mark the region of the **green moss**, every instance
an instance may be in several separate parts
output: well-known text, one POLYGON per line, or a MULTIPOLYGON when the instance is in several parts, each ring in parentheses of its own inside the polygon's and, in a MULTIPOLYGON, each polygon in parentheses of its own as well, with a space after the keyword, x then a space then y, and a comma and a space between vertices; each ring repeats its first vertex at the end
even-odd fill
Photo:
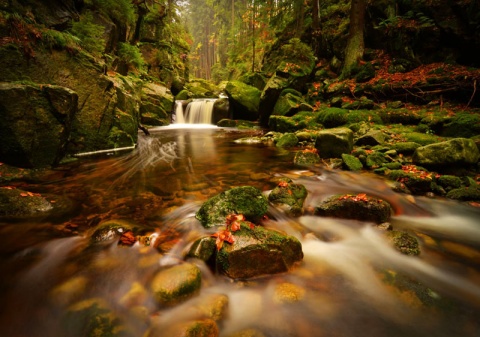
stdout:
POLYGON ((317 122, 323 125, 327 128, 332 128, 336 127, 341 126, 347 123, 348 119, 348 110, 339 108, 322 108, 317 114, 316 122, 317 122))
POLYGON ((350 124, 362 122, 365 122, 379 124, 383 124, 382 120, 381 119, 375 111, 369 110, 350 110, 347 116, 347 123, 350 124))
POLYGON ((457 113, 455 117, 452 118, 450 122, 444 125, 441 135, 447 137, 458 137, 469 138, 475 136, 480 135, 480 115, 477 113, 465 113, 457 113))
POLYGON ((409 234, 405 232, 401 231, 387 231, 386 234, 387 238, 392 242, 395 248, 403 254, 407 255, 411 255, 415 256, 420 254, 420 250, 418 242, 416 238, 409 234))
POLYGON ((421 145, 427 145, 439 142, 445 140, 442 138, 434 135, 415 132, 410 132, 404 134, 405 139, 409 142, 413 142, 417 143, 421 145))
POLYGON ((298 140, 297 136, 293 133, 286 133, 279 138, 276 144, 277 147, 293 147, 297 145, 298 144, 298 140))
POLYGON ((354 156, 349 154, 342 154, 342 158, 344 166, 349 170, 352 171, 358 171, 364 168, 360 160, 354 156))

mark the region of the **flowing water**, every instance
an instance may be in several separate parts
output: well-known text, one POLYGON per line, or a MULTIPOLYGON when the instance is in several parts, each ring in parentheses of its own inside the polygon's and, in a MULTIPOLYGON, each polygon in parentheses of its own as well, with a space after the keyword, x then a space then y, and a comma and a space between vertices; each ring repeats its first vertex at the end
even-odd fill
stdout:
POLYGON ((175 123, 180 124, 211 124, 212 117, 214 104, 216 100, 214 97, 210 99, 194 99, 188 103, 184 111, 183 105, 183 101, 177 101, 175 105, 175 123))
POLYGON ((48 173, 42 180, 18 186, 28 190, 72 200, 75 206, 57 217, 1 222, 0 337, 83 336, 85 319, 75 313, 82 301, 99 298, 111 309, 111 313, 136 336, 143 336, 151 326, 163 327, 155 336, 171 336, 162 332, 175 323, 200 317, 194 309, 208 294, 226 294, 229 300, 227 314, 219 323, 220 336, 229 336, 236 332, 255 328, 256 333, 248 336, 330 336, 334 337, 435 336, 480 337, 480 211, 474 207, 447 200, 407 196, 393 192, 388 183, 373 175, 336 171, 322 165, 309 168, 293 166, 293 153, 273 146, 236 143, 236 139, 261 133, 234 129, 165 127, 152 130, 150 138, 140 135, 137 150, 123 155, 87 157, 48 173), (369 223, 307 215, 291 219, 272 206, 269 211, 270 220, 263 225, 284 231, 302 241, 304 260, 290 272, 251 280, 232 280, 214 273, 197 261, 202 270, 202 288, 199 296, 173 308, 157 307, 148 290, 149 280, 162 266, 180 263, 183 253, 196 238, 207 234, 193 216, 204 200, 234 186, 252 185, 267 193, 276 185, 274 177, 286 176, 306 186, 309 192, 305 207, 310 209, 329 196, 340 193, 365 193, 388 200, 396 211, 391 221, 393 228, 408 231, 418 238, 422 253, 417 257, 402 255, 385 240, 381 231, 369 223), (132 248, 108 244, 91 246, 90 237, 97 223, 109 219, 126 219, 134 222, 160 240, 160 250, 136 244, 132 248), (125 295, 139 289, 133 300, 125 295))

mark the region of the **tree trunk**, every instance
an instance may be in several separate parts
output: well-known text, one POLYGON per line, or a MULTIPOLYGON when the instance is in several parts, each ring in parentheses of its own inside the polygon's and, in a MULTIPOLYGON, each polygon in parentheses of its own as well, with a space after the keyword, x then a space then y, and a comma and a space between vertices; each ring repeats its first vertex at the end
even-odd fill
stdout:
POLYGON ((357 65, 360 60, 362 59, 364 51, 364 27, 366 4, 366 0, 353 0, 351 1, 349 35, 345 55, 344 63, 342 71, 342 77, 345 77, 349 75, 353 66, 357 65))

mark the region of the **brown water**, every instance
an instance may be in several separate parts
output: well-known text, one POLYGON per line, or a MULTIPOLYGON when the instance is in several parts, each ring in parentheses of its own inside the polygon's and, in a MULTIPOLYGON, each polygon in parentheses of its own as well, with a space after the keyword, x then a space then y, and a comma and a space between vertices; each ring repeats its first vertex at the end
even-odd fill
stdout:
POLYGON ((0 223, 2 242, 0 249, 0 337, 81 336, 83 318, 68 313, 69 308, 85 299, 102 298, 134 336, 142 336, 152 326, 166 327, 199 315, 188 310, 210 294, 226 294, 229 300, 227 315, 219 322, 220 336, 228 336, 237 331, 254 329, 266 336, 374 336, 480 336, 480 211, 474 207, 441 199, 415 198, 393 192, 388 183, 375 176, 330 170, 322 164, 308 169, 292 165, 294 152, 257 144, 237 144, 234 140, 260 132, 225 129, 187 129, 159 128, 148 138, 140 135, 138 150, 122 155, 89 157, 46 174, 42 181, 20 185, 23 189, 69 198, 75 206, 61 216, 0 223), (291 272, 252 280, 232 280, 214 274, 202 265, 202 288, 200 296, 173 308, 158 308, 148 292, 148 281, 161 266, 178 263, 190 243, 206 232, 194 218, 194 213, 207 198, 234 186, 251 185, 267 192, 275 186, 274 177, 287 176, 306 186, 309 192, 305 207, 311 207, 328 196, 339 193, 365 193, 383 198, 391 203, 396 213, 391 222, 394 228, 409 231, 417 237, 421 245, 420 257, 401 255, 384 238, 382 232, 368 223, 310 216, 290 219, 271 207, 267 226, 280 229, 301 239, 304 255, 304 261, 291 272), (98 222, 113 218, 129 219, 161 240, 161 251, 145 246, 121 247, 114 244, 88 248, 90 236, 98 222), (125 299, 125 294, 134 287, 147 290, 133 304, 125 299))

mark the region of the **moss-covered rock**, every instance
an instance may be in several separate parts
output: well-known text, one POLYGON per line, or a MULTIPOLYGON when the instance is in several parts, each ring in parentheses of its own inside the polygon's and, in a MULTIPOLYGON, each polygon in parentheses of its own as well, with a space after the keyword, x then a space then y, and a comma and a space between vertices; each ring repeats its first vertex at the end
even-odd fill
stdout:
POLYGON ((38 193, 34 193, 18 189, 7 187, 0 187, 0 217, 15 218, 29 217, 45 215, 53 209, 53 205, 38 193))
POLYGON ((346 124, 348 119, 347 114, 348 116, 348 110, 339 108, 325 108, 320 110, 317 114, 317 122, 323 125, 327 128, 333 128, 341 126, 346 124))
POLYGON ((329 198, 319 205, 315 207, 315 214, 320 216, 344 218, 377 223, 381 223, 389 221, 392 213, 392 209, 389 203, 381 199, 367 196, 364 194, 352 195, 346 194, 348 195, 336 195, 329 198))
POLYGON ((372 146, 379 145, 383 144, 385 141, 385 136, 382 131, 378 130, 371 130, 367 132, 367 133, 360 137, 355 141, 355 145, 360 146, 364 146, 368 145, 372 146))
POLYGON ((226 216, 232 214, 242 214, 249 220, 254 222, 262 218, 267 211, 268 206, 268 202, 264 195, 257 188, 250 186, 240 186, 223 192, 211 198, 204 203, 196 213, 196 217, 204 227, 211 227, 225 224, 226 216))
POLYGON ((241 229, 233 233, 235 240, 231 245, 227 243, 217 252, 216 265, 219 271, 234 279, 242 279, 271 274, 287 272, 297 262, 303 260, 303 254, 301 244, 296 238, 277 231, 259 226, 252 227, 249 223, 241 222, 241 229))
POLYGON ((270 130, 284 133, 287 132, 294 132, 298 130, 300 130, 306 127, 306 125, 304 121, 297 121, 294 119, 290 117, 271 115, 269 119, 268 125, 270 130))
POLYGON ((293 147, 297 145, 298 144, 298 140, 297 136, 293 133, 285 133, 280 137, 276 143, 276 146, 279 147, 293 147))
POLYGON ((424 194, 431 191, 432 187, 433 180, 432 175, 425 171, 420 168, 414 172, 407 172, 403 170, 392 170, 386 172, 386 176, 390 179, 398 182, 406 187, 411 193, 416 194, 424 194))
POLYGON ((275 105, 282 91, 288 87, 289 83, 288 79, 279 75, 275 74, 268 81, 260 96, 260 102, 259 106, 260 120, 261 125, 266 126, 268 125, 269 118, 273 111, 275 105))
POLYGON ((308 166, 316 164, 316 163, 320 162, 320 157, 315 149, 307 149, 306 150, 298 151, 295 153, 294 160, 294 164, 302 166, 308 166))
POLYGON ((359 171, 363 169, 363 165, 361 161, 356 157, 352 155, 346 153, 341 155, 344 167, 348 170, 353 171, 359 171))
POLYGON ((65 148, 70 135, 71 125, 77 109, 78 95, 70 89, 57 86, 46 85, 42 86, 8 83, 2 82, 0 86, 0 102, 2 117, 0 121, 0 156, 3 162, 22 167, 46 167, 57 164, 65 154, 65 148))
POLYGON ((386 109, 379 110, 378 114, 382 120, 386 124, 395 124, 414 125, 418 124, 421 120, 422 116, 417 112, 404 108, 398 109, 388 108, 386 109))
POLYGON ((437 184, 444 188, 447 192, 453 189, 460 188, 462 185, 462 181, 459 177, 450 175, 442 175, 436 179, 437 184))
POLYGON ((406 255, 411 255, 415 256, 420 254, 420 250, 419 246, 418 241, 415 237, 408 233, 403 231, 398 231, 395 230, 391 231, 386 231, 385 234, 388 239, 399 252, 406 255))
POLYGON ((231 81, 226 85, 225 91, 229 98, 232 110, 233 119, 257 120, 259 116, 259 108, 261 91, 254 87, 239 81, 231 81))
POLYGON ((290 181, 283 181, 273 189, 268 196, 268 201, 274 205, 285 211, 286 214, 293 216, 299 216, 303 214, 303 204, 308 194, 308 193, 304 185, 294 183, 290 181))
POLYGON ((301 96, 289 92, 285 93, 286 90, 284 90, 279 98, 276 103, 273 110, 272 115, 285 116, 292 116, 299 111, 311 111, 314 109, 309 105, 307 104, 301 96))
POLYGON ((480 153, 474 141, 470 139, 462 138, 457 138, 450 140, 417 148, 414 153, 412 159, 413 163, 424 166, 451 166, 449 165, 458 166, 476 164, 480 157, 480 153))
POLYGON ((398 153, 409 155, 413 154, 417 148, 422 146, 418 143, 412 142, 398 142, 394 144, 390 147, 393 149, 398 153))
POLYGON ((480 188, 473 186, 471 187, 463 187, 450 190, 447 194, 447 197, 455 200, 464 201, 473 201, 480 202, 480 188))
POLYGON ((199 292, 201 285, 201 271, 196 265, 189 263, 184 263, 161 270, 157 273, 152 280, 150 285, 154 298, 159 305, 169 306, 177 304, 186 300, 194 296, 199 292))
POLYGON ((480 115, 477 113, 470 113, 464 112, 462 113, 457 113, 448 123, 444 124, 441 133, 442 136, 447 137, 457 137, 468 138, 480 135, 480 115))
POLYGON ((323 130, 317 133, 317 138, 315 143, 315 147, 318 151, 318 154, 323 158, 338 158, 345 153, 350 154, 353 149, 353 133, 350 129, 346 128, 337 128, 333 129, 323 130))

